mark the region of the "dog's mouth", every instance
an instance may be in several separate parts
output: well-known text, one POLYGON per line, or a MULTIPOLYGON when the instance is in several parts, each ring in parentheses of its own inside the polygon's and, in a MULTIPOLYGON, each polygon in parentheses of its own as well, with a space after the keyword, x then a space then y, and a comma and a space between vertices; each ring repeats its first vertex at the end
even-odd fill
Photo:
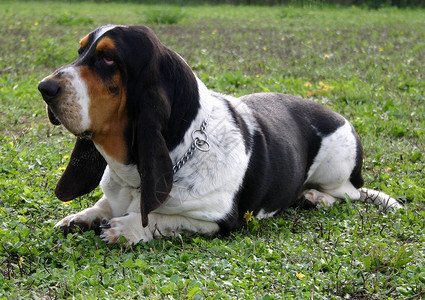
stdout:
MULTIPOLYGON (((48 104, 47 108, 47 112, 49 120, 53 125, 57 126, 62 124, 62 122, 58 119, 50 106, 48 104)), ((67 125, 67 122, 64 123, 65 127, 73 133, 76 137, 91 140, 93 136, 93 132, 87 130, 79 133, 72 132, 66 125, 67 125)))
POLYGON ((56 126, 61 125, 61 123, 57 117, 55 115, 50 107, 51 106, 47 106, 47 112, 49 120, 52 124, 56 126))

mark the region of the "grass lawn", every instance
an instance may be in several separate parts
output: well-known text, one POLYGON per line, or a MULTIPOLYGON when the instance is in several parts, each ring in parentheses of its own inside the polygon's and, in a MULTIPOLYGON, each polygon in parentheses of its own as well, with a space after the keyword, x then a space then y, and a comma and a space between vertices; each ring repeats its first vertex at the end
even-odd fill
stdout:
POLYGON ((127 3, 115 4, 1 1, 0 9, 0 299, 34 298, 119 299, 141 298, 160 299, 282 299, 415 299, 425 295, 425 172, 425 10, 395 9, 368 10, 359 8, 206 6, 192 7, 153 6, 127 3), (76 59, 79 38, 99 26, 107 23, 146 24, 154 28, 163 43, 180 53, 210 89, 238 96, 252 92, 271 91, 300 95, 321 103, 343 114, 354 124, 363 141, 366 155, 364 173, 366 185, 393 195, 405 203, 405 208, 395 213, 382 213, 372 205, 347 201, 331 208, 306 210, 293 209, 269 220, 252 220, 245 228, 226 237, 209 238, 196 235, 157 240, 128 247, 106 244, 91 232, 63 236, 53 228, 54 223, 64 216, 92 205, 101 195, 99 189, 70 203, 62 203, 54 197, 53 190, 68 160, 75 138, 61 127, 53 127, 48 123, 43 102, 37 90, 37 83, 56 68, 76 59))

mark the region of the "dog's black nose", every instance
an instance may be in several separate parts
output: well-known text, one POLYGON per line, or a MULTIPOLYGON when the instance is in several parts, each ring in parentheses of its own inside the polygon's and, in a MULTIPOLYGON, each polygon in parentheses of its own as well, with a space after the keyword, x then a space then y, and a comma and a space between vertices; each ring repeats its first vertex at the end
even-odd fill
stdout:
POLYGON ((39 83, 38 88, 41 93, 44 100, 47 104, 51 104, 54 99, 58 97, 61 91, 61 88, 55 81, 51 80, 47 80, 39 83))

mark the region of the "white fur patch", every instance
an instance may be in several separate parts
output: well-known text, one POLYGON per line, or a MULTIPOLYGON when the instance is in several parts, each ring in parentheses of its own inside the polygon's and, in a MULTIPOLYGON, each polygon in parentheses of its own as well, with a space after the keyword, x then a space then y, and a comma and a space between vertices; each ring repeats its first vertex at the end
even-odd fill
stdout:
POLYGON ((109 243, 114 243, 118 242, 121 235, 127 239, 127 245, 138 243, 140 241, 149 241, 155 237, 174 237, 181 233, 184 230, 201 233, 202 234, 210 234, 218 231, 219 227, 216 223, 212 222, 191 219, 178 215, 163 215, 155 213, 149 214, 149 225, 145 228, 143 227, 139 213, 130 212, 130 213, 124 216, 114 218, 109 221, 110 228, 104 229, 101 235, 101 239, 109 243))
MULTIPOLYGON (((129 186, 135 188, 139 188, 141 183, 140 177, 139 173, 135 164, 122 164, 106 154, 103 149, 99 145, 95 144, 97 149, 105 159, 108 165, 108 172, 110 172, 109 177, 112 177, 114 181, 123 186, 129 186)), ((106 174, 106 169, 105 172, 106 174)))
POLYGON ((123 27, 125 26, 109 24, 104 26, 103 26, 98 29, 95 34, 94 39, 95 41, 101 37, 104 34, 110 30, 111 30, 117 27, 123 27))
POLYGON ((196 151, 192 157, 174 176, 174 184, 167 201, 154 212, 165 214, 176 214, 204 221, 217 221, 232 213, 233 199, 241 184, 248 165, 250 155, 246 153, 243 138, 239 128, 233 122, 225 100, 215 97, 198 78, 198 85, 201 107, 198 114, 187 131, 182 142, 169 154, 174 164, 182 157, 189 148, 192 142, 192 132, 200 128, 203 121, 209 119, 206 131, 209 138, 210 151, 206 152, 196 151))
MULTIPOLYGON (((325 190, 334 190, 345 184, 350 177, 351 173, 354 168, 356 163, 357 151, 356 138, 353 133, 350 123, 347 120, 344 125, 339 128, 333 133, 322 138, 322 142, 319 150, 308 172, 305 183, 313 183, 318 185, 325 190)), ((320 135, 319 131, 317 134, 320 135)))
POLYGON ((361 195, 360 200, 373 203, 385 211, 391 209, 397 210, 403 208, 403 205, 398 202, 397 200, 386 194, 382 192, 370 189, 365 188, 361 188, 360 191, 361 195))
POLYGON ((266 210, 262 209, 257 213, 256 218, 260 219, 264 219, 272 217, 278 212, 278 210, 276 211, 270 212, 266 212, 264 211, 266 210))
POLYGON ((69 67, 62 71, 68 74, 70 82, 72 87, 71 89, 75 91, 76 102, 81 106, 80 114, 82 119, 81 120, 81 132, 89 129, 91 121, 89 115, 90 98, 88 94, 88 90, 85 81, 81 79, 80 73, 73 67, 69 67))

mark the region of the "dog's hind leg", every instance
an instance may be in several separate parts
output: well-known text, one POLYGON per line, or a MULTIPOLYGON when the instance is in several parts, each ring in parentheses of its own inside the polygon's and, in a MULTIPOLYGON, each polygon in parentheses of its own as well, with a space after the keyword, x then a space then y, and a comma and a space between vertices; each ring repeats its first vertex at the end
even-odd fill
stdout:
POLYGON ((351 200, 358 200, 370 203, 374 203, 376 205, 381 209, 385 211, 389 209, 399 209, 403 207, 397 200, 386 194, 382 192, 370 189, 364 188, 357 189, 350 182, 346 182, 345 184, 338 188, 331 190, 324 190, 324 192, 329 194, 337 198, 344 199, 346 194, 351 200))
POLYGON ((347 182, 336 188, 332 187, 332 188, 327 187, 323 185, 315 189, 311 189, 304 191, 299 198, 303 198, 311 203, 316 206, 330 206, 341 199, 344 199, 347 194, 351 199, 356 200, 360 200, 361 195, 359 190, 354 187, 348 180, 347 182))
POLYGON ((347 196, 354 201, 358 201, 358 200, 370 203, 373 203, 383 210, 394 209, 399 209, 403 207, 397 200, 386 194, 382 192, 365 188, 356 189, 349 181, 337 188, 330 189, 322 186, 318 190, 312 189, 304 191, 299 197, 308 201, 312 204, 316 206, 330 206, 336 202, 340 199, 343 199, 347 196))
POLYGON ((384 210, 393 209, 397 210, 398 209, 403 208, 403 205, 398 202, 397 200, 386 194, 382 192, 370 189, 365 188, 361 188, 360 190, 359 188, 360 193, 360 197, 359 200, 370 203, 373 203, 384 210))

